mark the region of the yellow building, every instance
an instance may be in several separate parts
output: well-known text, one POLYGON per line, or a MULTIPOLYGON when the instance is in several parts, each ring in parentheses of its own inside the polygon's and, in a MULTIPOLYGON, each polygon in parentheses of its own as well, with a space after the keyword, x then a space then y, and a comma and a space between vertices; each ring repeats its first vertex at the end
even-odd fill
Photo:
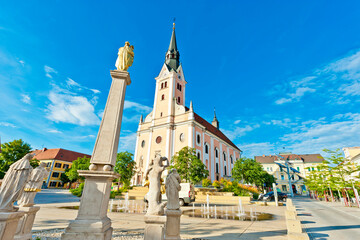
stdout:
POLYGON ((180 60, 180 54, 177 47, 174 27, 172 33, 170 44, 165 56, 165 61, 159 74, 155 79, 155 89, 153 111, 147 115, 145 119, 141 118, 138 128, 135 153, 135 160, 137 164, 137 171, 132 181, 134 185, 142 184, 145 179, 145 174, 151 161, 157 153, 169 159, 184 147, 188 146, 195 149, 197 157, 203 162, 209 171, 209 178, 213 181, 222 178, 231 178, 231 171, 234 166, 236 160, 240 158, 241 150, 228 138, 222 133, 219 127, 219 122, 215 115, 211 123, 210 123, 196 113, 191 102, 188 109, 185 105, 185 95, 187 80, 186 82, 184 72, 180 60))
MULTIPOLYGON (((343 147, 344 154, 346 159, 347 159, 352 163, 355 168, 356 165, 356 167, 360 166, 360 147, 345 147, 344 149, 343 147)), ((360 176, 359 172, 356 172, 352 173, 350 178, 346 180, 354 180, 358 181, 358 179, 360 176)))
POLYGON ((324 159, 320 154, 293 154, 290 152, 288 153, 280 153, 279 155, 259 156, 255 156, 256 161, 262 164, 264 170, 275 177, 278 188, 283 192, 290 192, 288 175, 286 171, 285 160, 288 161, 290 169, 290 176, 292 184, 293 192, 296 194, 301 194, 305 191, 306 193, 306 187, 304 183, 304 179, 308 176, 310 172, 317 169, 317 165, 321 164, 324 159))
POLYGON ((41 150, 34 150, 32 153, 36 155, 33 157, 41 162, 45 162, 49 171, 49 176, 44 181, 43 187, 50 188, 62 188, 64 185, 60 179, 61 174, 63 174, 67 168, 71 167, 73 161, 78 159, 79 157, 83 157, 85 156, 90 158, 92 156, 85 154, 76 152, 59 148, 55 149, 49 149, 45 148, 41 150))

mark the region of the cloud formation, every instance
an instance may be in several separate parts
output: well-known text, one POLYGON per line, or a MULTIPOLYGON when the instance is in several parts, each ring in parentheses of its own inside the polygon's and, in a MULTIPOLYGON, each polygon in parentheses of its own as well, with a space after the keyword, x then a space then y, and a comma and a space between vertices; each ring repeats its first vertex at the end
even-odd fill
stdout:
POLYGON ((57 71, 53 68, 50 67, 46 65, 45 64, 44 69, 46 77, 50 78, 51 79, 53 78, 53 74, 57 74, 57 71))

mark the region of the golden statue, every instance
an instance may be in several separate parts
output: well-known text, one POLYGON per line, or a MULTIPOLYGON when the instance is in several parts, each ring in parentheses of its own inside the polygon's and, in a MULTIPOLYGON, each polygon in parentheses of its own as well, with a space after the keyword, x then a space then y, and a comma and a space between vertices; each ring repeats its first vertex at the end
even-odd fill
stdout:
POLYGON ((132 65, 134 58, 134 46, 130 46, 130 44, 129 42, 125 42, 125 46, 120 48, 119 47, 118 56, 115 66, 116 66, 117 70, 127 71, 128 68, 132 65))

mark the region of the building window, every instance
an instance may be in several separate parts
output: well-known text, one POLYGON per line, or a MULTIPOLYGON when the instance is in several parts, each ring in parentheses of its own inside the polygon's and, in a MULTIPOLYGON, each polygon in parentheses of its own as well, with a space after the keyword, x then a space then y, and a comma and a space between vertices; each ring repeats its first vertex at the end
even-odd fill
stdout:
POLYGON ((180 97, 177 98, 177 103, 180 104, 180 97))
POLYGON ((164 83, 161 83, 161 89, 165 88, 164 87, 164 83))
POLYGON ((161 96, 161 100, 164 100, 165 99, 165 95, 164 94, 161 96))
POLYGON ((63 187, 64 185, 64 183, 63 182, 59 182, 58 185, 58 187, 63 187))
POLYGON ((216 172, 218 175, 219 171, 219 166, 217 162, 216 164, 216 172))
POLYGON ((231 155, 230 158, 231 164, 233 164, 233 159, 231 155))
POLYGON ((218 158, 218 151, 215 147, 215 157, 218 158))
POLYGON ((199 151, 197 154, 197 158, 200 159, 201 159, 201 155, 199 151))
POLYGON ((287 191, 287 189, 286 185, 282 185, 282 191, 285 192, 287 191))
POLYGON ((208 145, 206 143, 205 148, 205 153, 208 154, 208 145))
POLYGON ((160 114, 160 117, 164 116, 163 115, 162 111, 160 114))
POLYGON ((69 168, 69 164, 64 164, 63 167, 64 169, 68 169, 69 168))
POLYGON ((51 166, 51 162, 48 162, 47 165, 47 167, 50 167, 51 166))
POLYGON ((284 180, 284 175, 281 175, 281 180, 284 180))
POLYGON ((185 139, 184 134, 185 133, 181 133, 179 137, 180 141, 183 142, 184 142, 185 139))
POLYGON ((270 169, 271 173, 273 170, 271 166, 270 169))
POLYGON ((165 89, 167 86, 167 82, 165 82, 164 85, 165 89))
POLYGON ((199 133, 197 136, 197 143, 200 144, 201 144, 201 137, 199 133))
POLYGON ((59 172, 53 172, 52 175, 52 177, 57 178, 59 177, 59 172))
POLYGON ((61 168, 62 164, 60 163, 56 163, 55 166, 57 168, 61 168))
POLYGON ((295 180, 294 175, 292 175, 291 178, 293 180, 295 180))
POLYGON ((57 183, 58 182, 50 182, 50 185, 48 186, 52 187, 56 187, 57 183))
POLYGON ((226 154, 227 153, 223 152, 223 158, 225 162, 226 160, 226 154))
POLYGON ((144 148, 145 144, 145 140, 144 139, 141 143, 141 147, 144 148))
POLYGON ((156 142, 157 144, 161 143, 162 139, 161 136, 159 136, 156 138, 156 142))
POLYGON ((227 170, 225 165, 224 167, 224 176, 228 175, 227 174, 227 170))
POLYGON ((313 166, 312 169, 313 172, 315 170, 313 166))

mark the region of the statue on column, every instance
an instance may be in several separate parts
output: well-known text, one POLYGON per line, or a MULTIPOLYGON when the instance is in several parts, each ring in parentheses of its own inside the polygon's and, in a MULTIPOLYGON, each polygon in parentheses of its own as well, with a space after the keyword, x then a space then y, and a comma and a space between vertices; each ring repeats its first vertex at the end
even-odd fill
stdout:
POLYGON ((155 158, 152 160, 147 171, 146 176, 149 180, 149 191, 147 195, 147 198, 149 206, 146 215, 163 215, 164 213, 164 208, 167 202, 163 203, 162 204, 161 189, 161 176, 163 171, 169 166, 169 162, 167 158, 166 157, 162 157, 158 154, 156 154, 155 158))
POLYGON ((171 169, 168 175, 167 176, 165 185, 166 189, 167 203, 167 209, 172 210, 176 210, 180 209, 179 198, 179 192, 181 189, 180 182, 181 184, 181 179, 176 169, 171 169))
POLYGON ((18 205, 24 207, 29 207, 34 205, 34 199, 37 193, 41 191, 41 187, 43 183, 43 179, 48 176, 49 172, 48 171, 45 167, 46 167, 46 163, 45 162, 41 162, 39 166, 32 171, 28 182, 26 183, 23 194, 21 196, 18 202, 18 205))
POLYGON ((115 64, 117 70, 127 71, 128 68, 132 65, 134 58, 134 47, 132 44, 131 47, 129 42, 125 42, 125 46, 120 48, 119 49, 118 53, 118 57, 115 64))
POLYGON ((0 212, 13 212, 19 210, 13 206, 14 202, 18 200, 22 194, 25 186, 28 180, 30 175, 33 168, 31 167, 30 162, 34 154, 27 153, 23 158, 12 164, 3 179, 0 191, 0 212))

